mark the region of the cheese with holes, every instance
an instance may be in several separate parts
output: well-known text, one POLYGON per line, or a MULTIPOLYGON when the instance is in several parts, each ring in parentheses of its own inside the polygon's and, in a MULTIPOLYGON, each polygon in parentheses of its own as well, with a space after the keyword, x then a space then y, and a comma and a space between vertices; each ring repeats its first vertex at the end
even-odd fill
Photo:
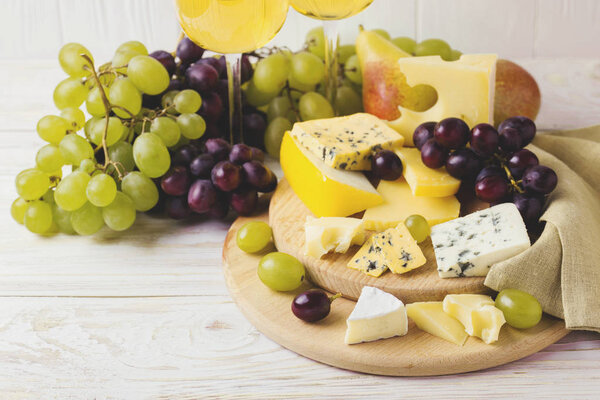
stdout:
POLYGON ((424 197, 414 196, 409 186, 403 177, 395 181, 381 181, 376 189, 383 199, 383 204, 378 205, 368 208, 363 215, 363 219, 365 223, 365 229, 381 231, 391 227, 394 227, 411 215, 416 214, 423 216, 428 222, 430 226, 432 226, 458 217, 460 212, 460 203, 454 196, 442 197, 424 197))
POLYGON ((453 295, 446 295, 443 302, 443 311, 460 321, 469 335, 479 337, 487 344, 497 341, 501 327, 506 322, 502 311, 494 306, 494 301, 490 296, 474 294, 457 294, 453 295))
POLYGON ((343 253, 347 252, 351 245, 362 245, 365 240, 365 233, 362 220, 357 218, 335 217, 329 217, 315 218, 308 216, 304 226, 305 230, 305 254, 312 257, 319 258, 331 251, 338 253, 343 253))
POLYGON ((438 197, 444 197, 451 196, 457 193, 460 187, 461 181, 453 177, 446 171, 445 167, 438 169, 431 169, 424 164, 421 159, 421 152, 416 148, 410 148, 406 147, 395 151, 403 163, 403 175, 415 196, 438 197))
POLYGON ((505 260, 518 254, 530 247, 530 241, 525 224, 516 206, 512 203, 503 203, 433 227, 431 231, 431 238, 436 258, 439 277, 450 278, 468 276, 486 276, 493 264, 505 260))
POLYGON ((415 57, 399 58, 398 67, 405 76, 408 84, 414 86, 422 84, 431 86, 437 90, 438 101, 430 109, 421 112, 415 111, 399 106, 401 116, 397 119, 388 124, 404 137, 406 146, 414 146, 412 136, 416 127, 422 123, 429 121, 438 121, 450 117, 457 117, 463 119, 470 127, 480 123, 488 123, 493 124, 493 114, 495 82, 495 74, 497 55, 493 54, 475 54, 471 55, 462 55, 459 60, 450 62, 442 60, 440 56, 415 57))
POLYGON ((307 121, 294 124, 291 134, 301 145, 330 167, 345 170, 371 170, 371 162, 373 154, 377 151, 382 149, 393 150, 403 145, 404 138, 378 118, 370 114, 358 113, 353 115, 334 118, 307 121))
POLYGON ((347 328, 345 339, 345 344, 353 344, 406 335, 408 329, 408 322, 405 305, 394 296, 374 287, 364 286, 354 309, 347 320, 347 328))
POLYGON ((456 319, 444 312, 442 302, 418 302, 406 305, 407 314, 410 319, 414 321, 418 328, 433 335, 458 345, 463 346, 469 336, 465 331, 464 326, 456 319))
POLYGON ((298 144, 288 132, 283 137, 280 153, 280 163, 286 179, 296 194, 316 217, 345 217, 382 203, 383 199, 362 173, 335 169, 327 165, 302 146, 298 144))

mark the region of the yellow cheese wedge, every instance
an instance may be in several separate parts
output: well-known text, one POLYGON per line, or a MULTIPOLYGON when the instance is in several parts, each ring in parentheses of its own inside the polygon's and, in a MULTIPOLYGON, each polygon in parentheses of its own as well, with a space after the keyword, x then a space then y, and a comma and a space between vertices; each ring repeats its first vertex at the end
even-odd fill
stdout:
POLYGON ((414 321, 418 328, 433 335, 441 338, 461 346, 464 344, 468 337, 463 325, 456 319, 444 312, 442 302, 418 302, 406 305, 408 317, 414 321))
POLYGON ((301 146, 286 132, 282 141, 280 153, 280 161, 283 172, 291 187, 298 196, 316 217, 345 217, 383 202, 381 195, 376 191, 362 173, 356 172, 339 170, 332 168, 317 158, 310 152, 301 146))
POLYGON ((365 231, 363 227, 363 221, 357 218, 337 217, 331 217, 313 218, 308 216, 305 225, 305 254, 312 257, 319 258, 330 251, 341 253, 345 253, 349 249, 351 245, 362 245, 365 240, 365 231))
POLYGON ((471 294, 446 295, 443 302, 443 309, 446 313, 460 321, 464 326, 466 331, 469 335, 479 337, 487 344, 497 341, 501 327, 506 322, 502 311, 494 306, 494 302, 490 296, 471 294))
POLYGON ((459 217, 460 203, 454 196, 442 197, 418 197, 413 195, 409 186, 403 177, 395 181, 381 181, 377 189, 385 201, 383 204, 367 208, 363 216, 365 225, 365 229, 371 230, 382 231, 388 228, 397 226, 401 222, 411 215, 416 214, 423 216, 431 226, 459 217))
POLYGON ((461 181, 453 177, 446 171, 445 167, 438 169, 431 169, 424 164, 421 159, 421 152, 416 148, 403 148, 395 151, 403 162, 403 175, 415 196, 440 197, 444 197, 453 195, 457 193, 460 187, 461 181))
POLYGON ((437 121, 450 117, 457 117, 463 119, 471 127, 479 123, 493 123, 493 106, 495 83, 495 68, 497 55, 493 54, 462 55, 459 60, 450 62, 443 60, 438 56, 399 58, 398 63, 399 70, 406 76, 408 84, 412 86, 421 84, 430 85, 436 89, 438 95, 438 99, 435 105, 426 111, 418 112, 399 106, 402 115, 397 119, 388 124, 405 138, 404 146, 415 146, 412 138, 415 128, 423 122, 432 121, 437 121))

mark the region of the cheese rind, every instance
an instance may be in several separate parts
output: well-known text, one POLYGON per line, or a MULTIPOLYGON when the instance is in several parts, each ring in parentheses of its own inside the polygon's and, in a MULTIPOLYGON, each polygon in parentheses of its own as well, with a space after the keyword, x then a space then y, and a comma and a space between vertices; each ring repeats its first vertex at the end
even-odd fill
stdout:
POLYGON ((409 318, 413 320, 419 329, 463 347, 469 335, 465 331, 464 326, 456 319, 444 312, 442 302, 418 302, 406 305, 407 314, 409 318))
POLYGON ((373 154, 377 151, 383 149, 392 150, 403 146, 404 138, 382 121, 373 115, 365 113, 359 113, 348 116, 326 119, 313 120, 294 124, 291 134, 299 143, 326 164, 333 168, 348 170, 371 170, 371 162, 373 154))
POLYGON ((353 344, 406 335, 408 329, 408 322, 406 309, 402 301, 392 295, 374 287, 364 286, 354 309, 347 320, 347 328, 345 339, 345 344, 353 344))
POLYGON ((494 306, 494 302, 490 296, 471 294, 461 294, 457 295, 446 295, 443 302, 443 311, 460 321, 469 335, 479 337, 487 344, 497 341, 501 327, 506 322, 502 311, 494 306))
POLYGON ((305 254, 312 257, 319 258, 331 251, 339 253, 343 253, 347 252, 351 245, 362 245, 365 240, 365 231, 363 227, 362 219, 341 217, 329 217, 315 218, 308 216, 304 226, 305 230, 305 254))
POLYGON ((511 203, 505 203, 432 227, 431 238, 436 258, 439 277, 450 278, 468 276, 486 276, 493 264, 505 260, 518 254, 530 247, 530 240, 525 225, 519 212, 515 205, 511 203))
POLYGON ((431 169, 424 164, 421 159, 421 152, 416 148, 403 148, 395 151, 400 158, 403 164, 403 175, 411 189, 414 196, 441 197, 451 196, 457 193, 460 187, 461 181, 453 177, 446 171, 445 167, 438 169, 431 169))

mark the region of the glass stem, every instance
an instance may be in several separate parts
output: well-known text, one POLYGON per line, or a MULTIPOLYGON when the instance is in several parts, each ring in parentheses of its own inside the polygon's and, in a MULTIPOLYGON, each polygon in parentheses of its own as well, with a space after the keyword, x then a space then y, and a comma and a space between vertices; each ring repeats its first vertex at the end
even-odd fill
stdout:
POLYGON ((327 20, 323 22, 325 42, 325 64, 326 68, 325 83, 326 87, 325 88, 326 98, 336 111, 336 106, 335 102, 338 82, 339 65, 338 63, 337 50, 339 42, 338 29, 338 20, 327 20))
POLYGON ((227 75, 228 79, 229 127, 229 139, 231 144, 244 142, 243 132, 241 84, 241 54, 226 54, 227 75))

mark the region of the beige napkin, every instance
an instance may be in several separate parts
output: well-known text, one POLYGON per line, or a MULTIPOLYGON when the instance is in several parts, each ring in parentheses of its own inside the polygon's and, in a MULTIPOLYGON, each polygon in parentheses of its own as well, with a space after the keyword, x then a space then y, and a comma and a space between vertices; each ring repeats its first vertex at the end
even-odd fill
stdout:
POLYGON ((539 300, 545 312, 565 320, 567 329, 600 331, 600 125, 578 130, 538 134, 531 147, 543 164, 553 168, 557 172, 559 183, 554 192, 550 195, 547 208, 541 219, 546 222, 545 228, 538 240, 524 253, 493 266, 485 281, 485 285, 497 291, 507 288, 517 288, 532 294, 539 300))

